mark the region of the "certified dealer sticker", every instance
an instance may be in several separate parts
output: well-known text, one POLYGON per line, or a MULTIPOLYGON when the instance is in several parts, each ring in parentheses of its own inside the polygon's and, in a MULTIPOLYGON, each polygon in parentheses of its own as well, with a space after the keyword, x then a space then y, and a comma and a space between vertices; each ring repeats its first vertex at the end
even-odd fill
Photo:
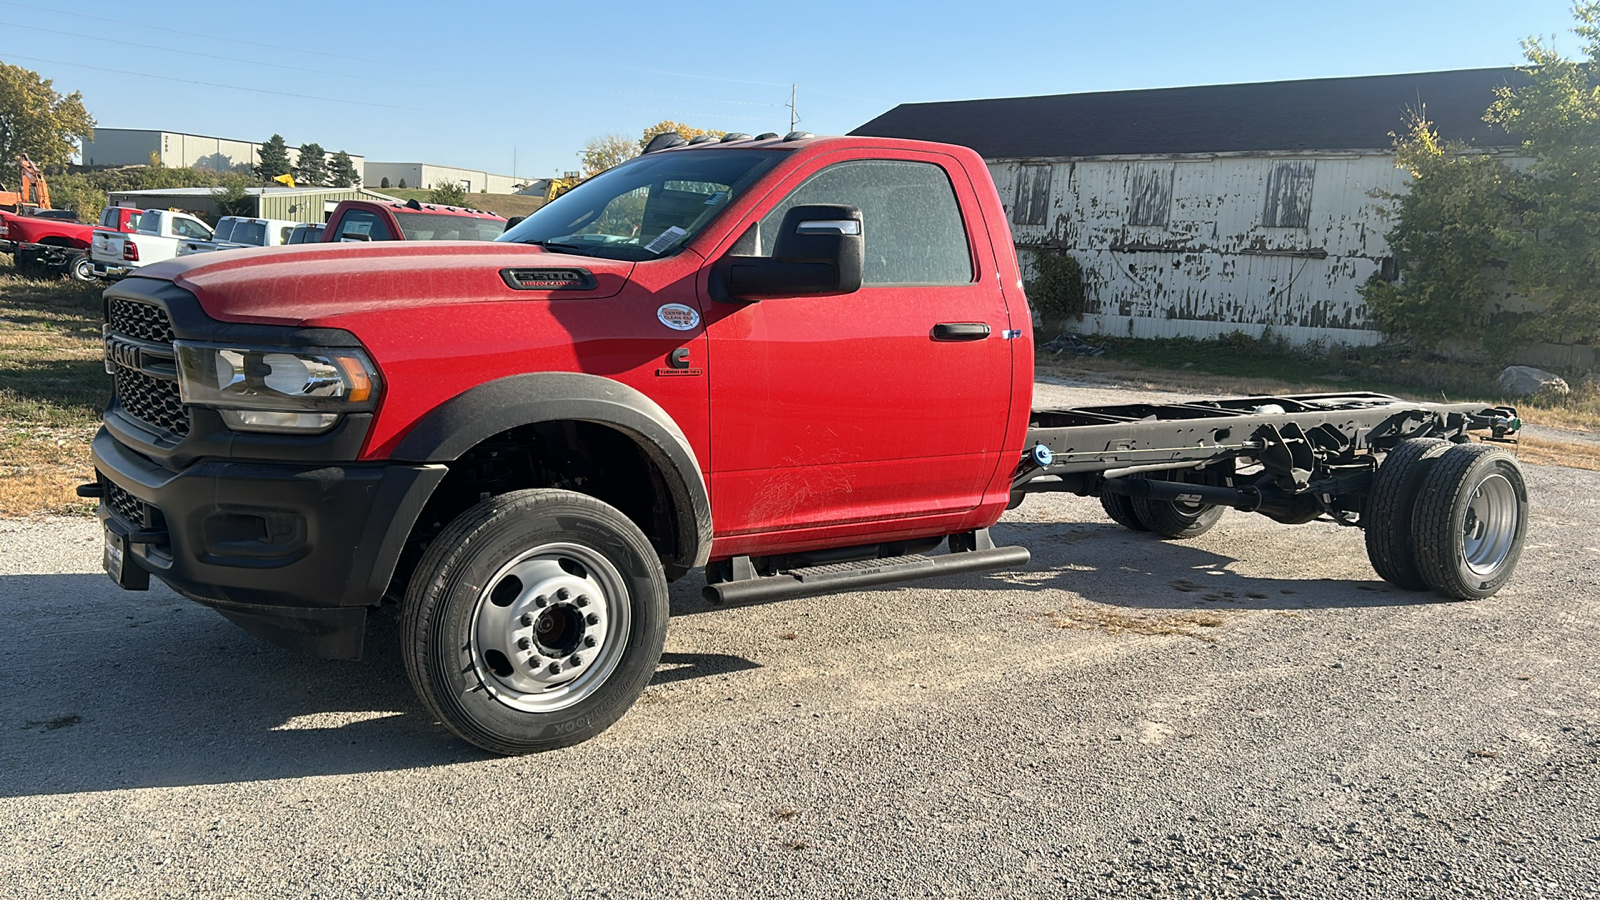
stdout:
POLYGON ((700 319, 699 313, 693 308, 683 304, 672 303, 661 306, 657 311, 658 319, 669 328, 681 331, 691 330, 698 326, 700 319))

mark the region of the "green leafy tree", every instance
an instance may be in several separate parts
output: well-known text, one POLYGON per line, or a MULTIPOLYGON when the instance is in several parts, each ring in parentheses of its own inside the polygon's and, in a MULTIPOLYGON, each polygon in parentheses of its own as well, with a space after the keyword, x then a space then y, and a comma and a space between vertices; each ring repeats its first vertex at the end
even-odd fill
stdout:
POLYGON ((301 146, 298 163, 294 175, 296 183, 303 186, 321 186, 327 184, 329 173, 326 151, 317 143, 308 143, 301 146))
POLYGON ((1474 343, 1503 358, 1513 346, 1530 342, 1593 343, 1600 339, 1600 0, 1580 0, 1573 8, 1586 59, 1567 60, 1536 38, 1524 42, 1527 83, 1516 88, 1503 88, 1484 118, 1524 138, 1520 155, 1531 161, 1524 169, 1443 141, 1422 117, 1397 142, 1400 164, 1412 174, 1410 191, 1400 199, 1398 224, 1388 235, 1401 278, 1398 284, 1372 280, 1362 291, 1376 323, 1387 333, 1431 348, 1454 341, 1474 343))
POLYGON ((639 155, 641 148, 638 143, 624 135, 614 133, 592 138, 579 155, 582 163, 582 178, 589 178, 639 155))
POLYGON ((253 185, 253 180, 247 176, 235 173, 221 173, 221 185, 212 193, 219 211, 219 216, 254 216, 257 211, 257 198, 249 193, 248 189, 253 185))
POLYGON ((290 174, 292 169, 285 140, 281 135, 275 133, 261 147, 259 153, 259 161, 255 168, 256 173, 265 181, 270 181, 283 175, 290 174))
POLYGON ((390 183, 388 178, 385 176, 381 178, 380 187, 386 189, 391 187, 390 183))
POLYGON ((361 177, 357 172, 353 160, 347 152, 342 150, 334 153, 328 164, 328 178, 330 186, 345 187, 360 187, 361 177))
POLYGON ((441 181, 433 185, 428 196, 427 202, 437 205, 456 206, 464 206, 466 202, 466 193, 459 182, 441 181))
POLYGON ((0 168, 0 181, 14 179, 16 160, 24 152, 40 167, 66 166, 82 140, 92 139, 95 122, 84 106, 79 92, 64 96, 54 89, 52 80, 41 78, 37 72, 0 62, 0 168))
POLYGON ((408 187, 404 178, 401 178, 398 183, 397 188, 404 189, 408 187))

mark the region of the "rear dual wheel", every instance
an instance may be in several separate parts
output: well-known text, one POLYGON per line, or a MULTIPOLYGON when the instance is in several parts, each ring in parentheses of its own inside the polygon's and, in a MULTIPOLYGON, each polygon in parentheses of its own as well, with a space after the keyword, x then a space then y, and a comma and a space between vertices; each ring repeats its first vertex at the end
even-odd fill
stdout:
POLYGON ((407 591, 403 613, 403 652, 407 673, 419 697, 447 728, 470 743, 499 754, 520 754, 577 744, 604 731, 630 708, 652 676, 661 655, 669 613, 666 582, 657 556, 641 530, 614 508, 586 495, 556 490, 522 490, 483 500, 449 524, 425 553, 407 591))
POLYGON ((1512 578, 1524 542, 1528 518, 1528 500, 1524 479, 1515 458, 1503 449, 1483 444, 1454 444, 1433 438, 1402 441, 1379 468, 1363 518, 1369 560, 1381 578, 1408 590, 1428 590, 1458 600, 1480 599, 1493 595, 1512 578))

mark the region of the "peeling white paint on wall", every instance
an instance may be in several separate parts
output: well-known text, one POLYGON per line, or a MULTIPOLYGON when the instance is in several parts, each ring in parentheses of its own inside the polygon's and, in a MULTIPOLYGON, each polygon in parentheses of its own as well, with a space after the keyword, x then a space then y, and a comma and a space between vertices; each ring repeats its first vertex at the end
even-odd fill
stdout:
POLYGON ((1365 151, 989 161, 1026 271, 1031 263, 1030 246, 1055 246, 1072 254, 1083 266, 1088 309, 1084 326, 1090 332, 1148 337, 1206 337, 1236 331, 1258 334, 1267 329, 1296 343, 1376 344, 1358 288, 1384 267, 1391 254, 1384 238, 1398 203, 1384 195, 1404 191, 1407 174, 1396 168, 1392 153, 1365 151))

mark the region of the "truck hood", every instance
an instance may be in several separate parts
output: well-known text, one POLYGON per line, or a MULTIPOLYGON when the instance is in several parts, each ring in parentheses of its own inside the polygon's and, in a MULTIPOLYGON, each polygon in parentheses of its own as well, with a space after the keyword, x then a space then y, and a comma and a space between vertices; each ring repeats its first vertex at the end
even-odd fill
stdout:
POLYGON ((606 298, 620 292, 631 274, 634 262, 554 253, 530 245, 487 242, 399 242, 310 244, 197 254, 140 268, 138 276, 168 279, 195 294, 209 317, 222 321, 306 325, 334 315, 414 307, 563 298, 606 298))

